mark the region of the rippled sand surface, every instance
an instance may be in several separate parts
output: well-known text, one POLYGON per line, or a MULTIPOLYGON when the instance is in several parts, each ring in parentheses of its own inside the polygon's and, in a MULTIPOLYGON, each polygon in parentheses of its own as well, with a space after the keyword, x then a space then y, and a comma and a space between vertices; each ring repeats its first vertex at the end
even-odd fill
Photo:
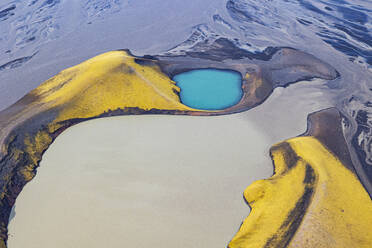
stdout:
POLYGON ((243 190, 255 180, 269 177, 272 173, 272 166, 268 153, 269 147, 280 139, 300 134, 305 126, 307 113, 326 107, 328 103, 323 101, 319 90, 323 84, 319 82, 306 82, 283 89, 277 89, 264 104, 247 112, 233 115, 216 117, 166 116, 129 116, 101 119, 82 123, 65 131, 45 153, 36 177, 23 190, 17 200, 9 227, 9 248, 27 247, 31 248, 106 247, 224 247, 236 232, 241 222, 250 212, 242 197, 243 190), (297 99, 298 105, 291 104, 297 99), (285 108, 285 113, 277 114, 285 108), (289 116, 293 122, 288 122, 289 116))

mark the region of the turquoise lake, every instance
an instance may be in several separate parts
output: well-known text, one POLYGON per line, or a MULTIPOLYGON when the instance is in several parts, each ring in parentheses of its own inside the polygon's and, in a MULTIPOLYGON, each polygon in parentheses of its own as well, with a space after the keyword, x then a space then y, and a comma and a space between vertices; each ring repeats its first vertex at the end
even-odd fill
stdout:
POLYGON ((243 94, 241 86, 242 86, 242 81, 241 74, 237 72, 229 70, 207 69, 198 69, 178 74, 172 78, 181 89, 180 94, 181 102, 186 105, 193 108, 207 110, 221 110, 233 106, 239 102, 243 94))

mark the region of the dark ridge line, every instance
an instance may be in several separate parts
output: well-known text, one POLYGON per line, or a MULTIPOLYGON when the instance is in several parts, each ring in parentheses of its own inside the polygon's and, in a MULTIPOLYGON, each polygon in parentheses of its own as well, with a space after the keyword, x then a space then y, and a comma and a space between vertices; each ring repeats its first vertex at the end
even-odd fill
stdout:
MULTIPOLYGON (((368 178, 370 183, 372 183, 372 165, 367 164, 366 159, 366 152, 362 149, 360 147, 358 141, 358 137, 362 132, 362 131, 366 129, 370 129, 367 125, 363 125, 363 121, 365 120, 367 113, 367 111, 363 110, 359 110, 356 117, 357 123, 357 129, 354 135, 351 140, 351 143, 358 158, 362 166, 363 170, 366 174, 367 178, 368 178), (361 123, 357 121, 361 119, 361 123)), ((369 193, 372 200, 372 192, 369 191, 369 193)))
MULTIPOLYGON (((269 61, 280 49, 286 48, 296 50, 298 50, 290 47, 272 47, 270 46, 266 48, 262 51, 252 52, 246 50, 238 47, 229 39, 225 38, 219 38, 214 41, 217 45, 220 45, 224 47, 223 50, 228 56, 224 59, 213 59, 213 57, 207 57, 211 60, 222 61, 226 59, 241 59, 245 58, 254 59, 265 61, 269 61)), ((199 56, 201 55, 205 55, 201 53, 203 52, 186 52, 186 55, 193 57, 193 55, 198 55, 194 57, 202 58, 204 58, 199 56)), ((221 50, 218 48, 213 48, 213 45, 211 51, 216 50, 221 50)), ((194 47, 194 48, 198 46, 198 44, 194 47)))
POLYGON ((214 16, 213 14, 213 21, 217 23, 221 23, 222 25, 226 25, 229 29, 233 30, 234 29, 232 25, 221 17, 219 14, 215 14, 214 16))
MULTIPOLYGON (((184 51, 185 54, 177 55, 172 55, 175 57, 186 57, 187 55, 191 57, 203 58, 216 61, 222 61, 226 59, 244 59, 242 58, 255 59, 265 61, 267 61, 271 59, 273 55, 281 49, 286 48, 299 51, 294 48, 283 46, 274 47, 270 46, 266 48, 262 51, 251 52, 236 46, 230 39, 221 37, 214 40, 212 44, 211 48, 217 50, 222 50, 219 48, 213 48, 213 44, 215 43, 224 47, 223 50, 228 56, 230 53, 230 56, 224 59, 217 59, 212 57, 208 54, 206 55, 201 52, 184 51)), ((207 41, 201 41, 190 48, 194 49, 203 44, 207 45, 207 41)), ((167 51, 170 51, 183 44, 181 43, 170 49, 167 51)), ((165 55, 161 55, 158 57, 165 57, 171 55, 169 54, 165 55)))
POLYGON ((286 248, 289 244, 295 235, 297 231, 303 220, 303 218, 306 213, 306 211, 309 207, 314 194, 314 183, 316 180, 316 175, 314 171, 307 163, 306 168, 305 177, 303 183, 305 186, 305 192, 295 206, 289 213, 285 220, 280 227, 279 230, 286 230, 283 237, 279 237, 275 234, 267 241, 264 247, 286 248))
POLYGON ((356 174, 355 168, 352 162, 350 154, 344 152, 347 148, 347 143, 342 131, 342 127, 341 124, 343 115, 341 113, 336 107, 331 107, 324 109, 308 114, 307 119, 307 128, 305 132, 296 137, 307 136, 313 136, 317 138, 323 145, 327 147, 329 151, 342 161, 349 170, 354 174, 356 174), (327 122, 328 125, 330 121, 334 121, 333 122, 330 128, 333 129, 330 131, 323 128, 327 125, 318 124, 318 129, 314 129, 315 123, 319 124, 319 120, 321 122, 327 122), (339 139, 336 146, 330 143, 330 139, 335 137, 333 136, 338 136, 339 139), (319 119, 312 120, 312 118, 316 118, 319 117, 319 119), (341 151, 340 147, 344 148, 344 151, 341 151), (315 133, 320 130, 322 133, 315 133), (327 132, 325 136, 321 135, 327 132), (333 134, 330 138, 329 134, 333 134), (328 116, 328 120, 323 120, 327 118, 328 116), (322 114, 323 116, 318 116, 322 114))
MULTIPOLYGON (((205 27, 208 31, 209 29, 208 24, 202 23, 192 27, 193 30, 192 31, 191 35, 184 41, 168 49, 168 52, 181 46, 188 43, 194 43, 194 45, 198 44, 200 42, 204 41, 208 41, 209 38, 213 38, 212 37, 208 37, 204 40, 195 40, 195 36, 199 37, 205 33, 201 28, 201 27, 205 27), (196 33, 200 33, 199 35, 196 33)), ((217 37, 219 36, 217 34, 213 34, 215 39, 217 37)), ((182 49, 181 51, 183 51, 182 49)))
MULTIPOLYGON (((344 136, 341 125, 342 119, 349 121, 347 117, 340 112, 336 107, 332 107, 314 112, 309 114, 307 118, 307 130, 302 134, 296 137, 307 136, 313 136, 317 138, 322 144, 344 164, 346 168, 352 172, 358 179, 372 200, 372 189, 367 186, 368 183, 371 183, 371 173, 369 176, 366 170, 365 165, 362 164, 363 169, 362 173, 367 174, 367 179, 370 182, 364 182, 351 158, 350 151, 348 147, 347 142, 344 136), (327 136, 323 137, 319 134, 314 133, 312 128, 314 124, 311 118, 318 115, 324 115, 328 113, 331 115, 334 114, 338 115, 338 119, 337 123, 333 123, 330 128, 333 129, 328 131, 323 128, 323 132, 327 132, 327 136), (339 129, 338 132, 329 137, 329 135, 335 127, 339 129), (337 144, 332 144, 332 137, 336 137, 336 140, 338 134, 337 148, 335 145, 337 144)), ((351 143, 357 155, 360 162, 363 163, 364 161, 360 156, 365 154, 363 150, 358 149, 357 142, 357 135, 354 135, 351 143)), ((358 131, 360 127, 358 124, 358 131)), ((321 128, 325 126, 323 124, 321 128)))
POLYGON ((0 71, 7 69, 14 69, 19 67, 26 63, 34 57, 38 52, 38 51, 36 52, 30 56, 22 57, 8 62, 2 65, 0 65, 0 71))
MULTIPOLYGON (((310 204, 314 194, 314 183, 316 180, 316 175, 314 171, 308 163, 306 169, 305 176, 303 182, 305 186, 305 192, 295 206, 289 213, 281 225, 279 229, 282 230, 286 230, 283 236, 279 237, 275 234, 270 238, 267 241, 264 247, 267 248, 275 247, 276 248, 283 248, 287 247, 297 231, 302 222, 304 216, 310 204)), ((273 153, 275 150, 282 149, 286 151, 283 154, 286 165, 289 171, 294 167, 301 158, 295 152, 291 146, 288 142, 285 141, 281 143, 270 148, 270 156, 272 161, 273 169, 273 173, 271 177, 266 179, 264 180, 269 180, 273 176, 277 174, 275 171, 276 166, 275 161, 273 157, 273 153)), ((245 202, 251 210, 253 209, 246 199, 243 194, 243 198, 245 202)), ((242 222, 238 230, 240 230, 243 223, 242 222)), ((249 221, 249 214, 246 220, 249 221)))
POLYGON ((5 18, 5 21, 9 15, 10 16, 14 15, 14 13, 9 12, 15 9, 16 9, 16 5, 14 4, 11 5, 11 6, 0 11, 0 18, 5 18))

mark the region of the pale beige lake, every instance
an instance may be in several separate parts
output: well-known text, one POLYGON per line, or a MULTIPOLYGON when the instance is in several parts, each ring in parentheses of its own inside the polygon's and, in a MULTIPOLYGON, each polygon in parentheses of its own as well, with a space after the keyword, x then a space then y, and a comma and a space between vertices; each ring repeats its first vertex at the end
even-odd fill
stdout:
POLYGON ((245 203, 242 196, 244 189, 255 180, 271 177, 273 169, 268 150, 272 144, 306 131, 306 117, 308 113, 330 106, 316 89, 323 86, 318 82, 297 84, 286 89, 279 89, 262 105, 247 112, 227 116, 211 117, 167 116, 130 116, 101 119, 85 122, 68 129, 56 139, 44 156, 36 177, 23 190, 17 200, 9 226, 8 248, 103 248, 131 247, 136 248, 191 248, 225 247, 249 212, 249 208, 245 203), (298 104, 293 105, 294 97, 298 98, 298 104))

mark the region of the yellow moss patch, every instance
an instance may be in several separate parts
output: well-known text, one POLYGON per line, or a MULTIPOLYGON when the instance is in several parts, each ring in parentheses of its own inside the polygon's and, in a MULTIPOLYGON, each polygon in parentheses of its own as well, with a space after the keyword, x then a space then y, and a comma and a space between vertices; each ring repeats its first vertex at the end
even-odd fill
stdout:
POLYGON ((312 247, 316 248, 329 247, 339 248, 344 247, 371 247, 372 241, 372 234, 370 230, 372 221, 372 203, 367 193, 354 174, 347 169, 343 164, 316 139, 312 137, 300 137, 286 141, 290 146, 278 144, 272 153, 276 174, 268 180, 262 180, 254 183, 243 193, 253 210, 243 223, 239 231, 229 244, 230 248, 277 247, 312 247), (295 156, 290 156, 288 148, 293 150, 295 156), (309 170, 315 178, 309 179, 309 170), (301 205, 300 203, 306 203, 306 198, 308 204, 301 205))
MULTIPOLYGON (((155 65, 151 66, 145 66, 138 64, 134 61, 134 57, 130 56, 125 51, 114 51, 100 55, 81 64, 63 71, 37 88, 32 93, 38 96, 41 102, 49 104, 53 107, 60 109, 60 113, 55 122, 78 118, 89 118, 98 116, 106 112, 121 109, 133 107, 145 110, 157 109, 172 110, 194 110, 180 103, 179 97, 175 92, 179 92, 179 89, 174 82, 161 72, 159 67, 155 65)), ((52 131, 59 127, 50 127, 52 131)))
MULTIPOLYGON (((156 64, 144 66, 136 63, 135 58, 124 51, 114 51, 100 55, 61 72, 54 77, 46 81, 36 89, 29 93, 35 100, 30 111, 33 111, 38 114, 43 114, 49 110, 57 114, 56 118, 48 123, 44 123, 48 129, 39 132, 34 136, 27 136, 24 141, 25 147, 24 152, 29 155, 29 164, 23 166, 20 172, 27 181, 33 178, 35 168, 40 160, 42 154, 52 142, 50 134, 63 127, 61 122, 73 119, 81 119, 97 117, 107 112, 120 109, 133 108, 144 110, 158 109, 163 110, 194 110, 182 104, 177 93, 181 90, 164 74, 156 64)), ((1 147, 2 150, 7 151, 9 147, 1 147)))
POLYGON ((28 182, 32 180, 35 175, 35 174, 34 170, 35 166, 34 164, 29 164, 31 165, 28 165, 21 169, 20 172, 26 182, 28 182))
MULTIPOLYGON (((42 153, 48 148, 52 141, 51 133, 63 127, 61 122, 77 118, 81 119, 97 117, 107 112, 120 109, 133 108, 144 110, 158 109, 163 110, 194 110, 182 104, 177 93, 181 90, 164 74, 156 64, 146 65, 137 64, 134 57, 123 51, 114 51, 100 55, 61 72, 54 77, 46 81, 36 89, 30 92, 28 96, 36 100, 30 104, 28 111, 35 114, 50 114, 46 111, 53 110, 52 114, 57 113, 56 118, 48 123, 43 123, 49 129, 36 132, 35 136, 29 135, 24 140, 24 151, 13 150, 13 157, 16 161, 25 152, 29 157, 28 164, 23 165, 19 172, 27 182, 35 176, 35 169, 41 159, 42 153)), ((1 147, 1 152, 7 152, 9 147, 1 147)))
MULTIPOLYGON (((23 166, 20 172, 26 181, 30 181, 35 175, 35 168, 37 167, 38 163, 41 159, 41 156, 43 152, 47 149, 52 142, 52 139, 48 133, 44 131, 40 131, 34 136, 36 137, 31 137, 29 136, 25 138, 24 143, 25 147, 25 151, 29 156, 30 160, 29 164, 23 166)), ((14 150, 15 154, 15 155, 19 156, 21 152, 21 151, 14 150)))
POLYGON ((30 158, 33 163, 34 166, 36 166, 38 162, 41 158, 41 154, 46 150, 51 143, 52 139, 48 133, 44 131, 40 131, 34 136, 36 137, 26 137, 24 141, 25 147, 25 151, 29 154, 30 158))

